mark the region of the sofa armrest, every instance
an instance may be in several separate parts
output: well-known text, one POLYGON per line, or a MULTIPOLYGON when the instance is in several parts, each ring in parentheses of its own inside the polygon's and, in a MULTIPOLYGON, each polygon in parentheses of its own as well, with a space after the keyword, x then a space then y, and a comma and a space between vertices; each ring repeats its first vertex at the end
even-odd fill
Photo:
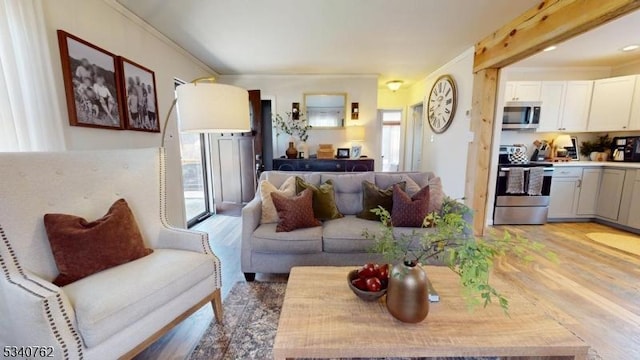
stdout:
POLYGON ((241 266, 243 272, 251 272, 251 251, 250 240, 253 233, 260 224, 262 213, 262 202, 260 196, 256 195, 257 196, 242 209, 242 227, 241 250, 241 266))
POLYGON ((51 347, 53 357, 57 359, 83 357, 84 345, 76 326, 75 312, 68 298, 62 288, 25 270, 20 269, 16 271, 8 271, 0 282, 0 313, 4 314, 0 318, 0 341, 2 346, 32 346, 51 347))
POLYGON ((208 234, 204 232, 177 228, 168 226, 164 226, 160 230, 157 241, 154 245, 155 248, 160 248, 184 250, 192 251, 207 254, 213 254, 213 252, 209 245, 208 234))

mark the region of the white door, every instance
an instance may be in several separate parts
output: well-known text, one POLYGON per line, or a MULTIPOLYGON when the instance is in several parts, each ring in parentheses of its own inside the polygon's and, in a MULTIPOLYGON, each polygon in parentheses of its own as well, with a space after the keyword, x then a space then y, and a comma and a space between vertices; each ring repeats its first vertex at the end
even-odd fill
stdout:
POLYGON ((539 125, 538 132, 549 131, 555 131, 562 130, 560 122, 563 106, 565 91, 565 82, 561 81, 543 81, 541 89, 541 96, 542 106, 539 125))
POLYGON ((588 131, 622 131, 628 128, 630 118, 634 87, 635 87, 635 76, 620 77, 597 80, 594 82, 593 93, 589 116, 588 131))
POLYGON ((572 132, 582 132, 586 131, 593 88, 593 81, 570 81, 567 82, 563 113, 562 114, 562 130, 572 132))

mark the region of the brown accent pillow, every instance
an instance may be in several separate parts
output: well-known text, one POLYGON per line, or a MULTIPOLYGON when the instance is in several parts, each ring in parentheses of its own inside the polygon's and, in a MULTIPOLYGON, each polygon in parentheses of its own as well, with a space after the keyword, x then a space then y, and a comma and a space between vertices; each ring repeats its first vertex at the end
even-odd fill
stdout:
POLYGON ((392 223, 394 227, 422 227, 424 219, 427 216, 429 208, 429 186, 424 187, 412 197, 411 197, 397 185, 393 185, 393 198, 392 223))
MULTIPOLYGON (((368 220, 380 221, 380 217, 372 212, 371 211, 372 209, 376 209, 380 206, 387 210, 390 213, 392 213, 393 199, 393 185, 384 190, 380 188, 375 184, 365 180, 362 182, 363 194, 363 208, 362 212, 358 213, 356 217, 368 220)), ((406 186, 406 182, 400 182, 396 184, 404 191, 406 186)))
POLYGON ((44 214, 44 223, 54 257, 59 273, 53 283, 59 286, 63 286, 103 270, 123 264, 150 254, 154 250, 146 248, 141 234, 132 212, 124 199, 119 199, 110 208, 106 215, 99 219, 89 222, 78 216, 62 214, 44 214))
POLYGON ((314 185, 306 182, 300 177, 296 177, 296 193, 299 194, 306 189, 311 189, 313 196, 313 204, 312 202, 315 218, 322 220, 327 220, 336 219, 344 217, 337 208, 333 183, 333 180, 328 180, 319 186, 314 185))
POLYGON ((296 196, 292 198, 288 198, 276 192, 272 193, 272 199, 278 213, 279 221, 276 228, 276 232, 289 232, 296 229, 314 227, 322 224, 315 218, 312 205, 313 193, 311 189, 306 189, 296 196))

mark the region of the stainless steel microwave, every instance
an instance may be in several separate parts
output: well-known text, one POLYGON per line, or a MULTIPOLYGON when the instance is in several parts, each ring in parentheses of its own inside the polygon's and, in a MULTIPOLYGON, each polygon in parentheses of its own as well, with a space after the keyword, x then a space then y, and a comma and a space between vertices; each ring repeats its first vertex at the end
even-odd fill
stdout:
POLYGON ((542 102, 534 102, 514 101, 505 103, 502 124, 502 129, 508 130, 527 129, 535 129, 539 127, 541 108, 542 102))

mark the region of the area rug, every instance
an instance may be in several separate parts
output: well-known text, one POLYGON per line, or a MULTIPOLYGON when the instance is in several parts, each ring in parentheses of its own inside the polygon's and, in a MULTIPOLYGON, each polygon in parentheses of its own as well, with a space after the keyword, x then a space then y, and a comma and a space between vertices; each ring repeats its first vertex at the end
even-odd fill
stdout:
MULTIPOLYGON (((236 283, 223 303, 224 314, 222 324, 217 324, 214 320, 205 332, 199 344, 195 347, 190 356, 190 360, 247 359, 273 359, 272 350, 278 323, 280 311, 283 302, 286 284, 282 282, 256 282, 251 283, 241 282, 236 283)), ((459 359, 496 360, 500 358, 428 358, 432 360, 459 359)), ((600 359, 597 355, 590 353, 589 359, 600 359)))
POLYGON ((633 254, 640 256, 640 237, 636 236, 621 235, 617 234, 596 232, 594 233, 587 233, 586 236, 590 239, 601 244, 620 250, 633 254))

